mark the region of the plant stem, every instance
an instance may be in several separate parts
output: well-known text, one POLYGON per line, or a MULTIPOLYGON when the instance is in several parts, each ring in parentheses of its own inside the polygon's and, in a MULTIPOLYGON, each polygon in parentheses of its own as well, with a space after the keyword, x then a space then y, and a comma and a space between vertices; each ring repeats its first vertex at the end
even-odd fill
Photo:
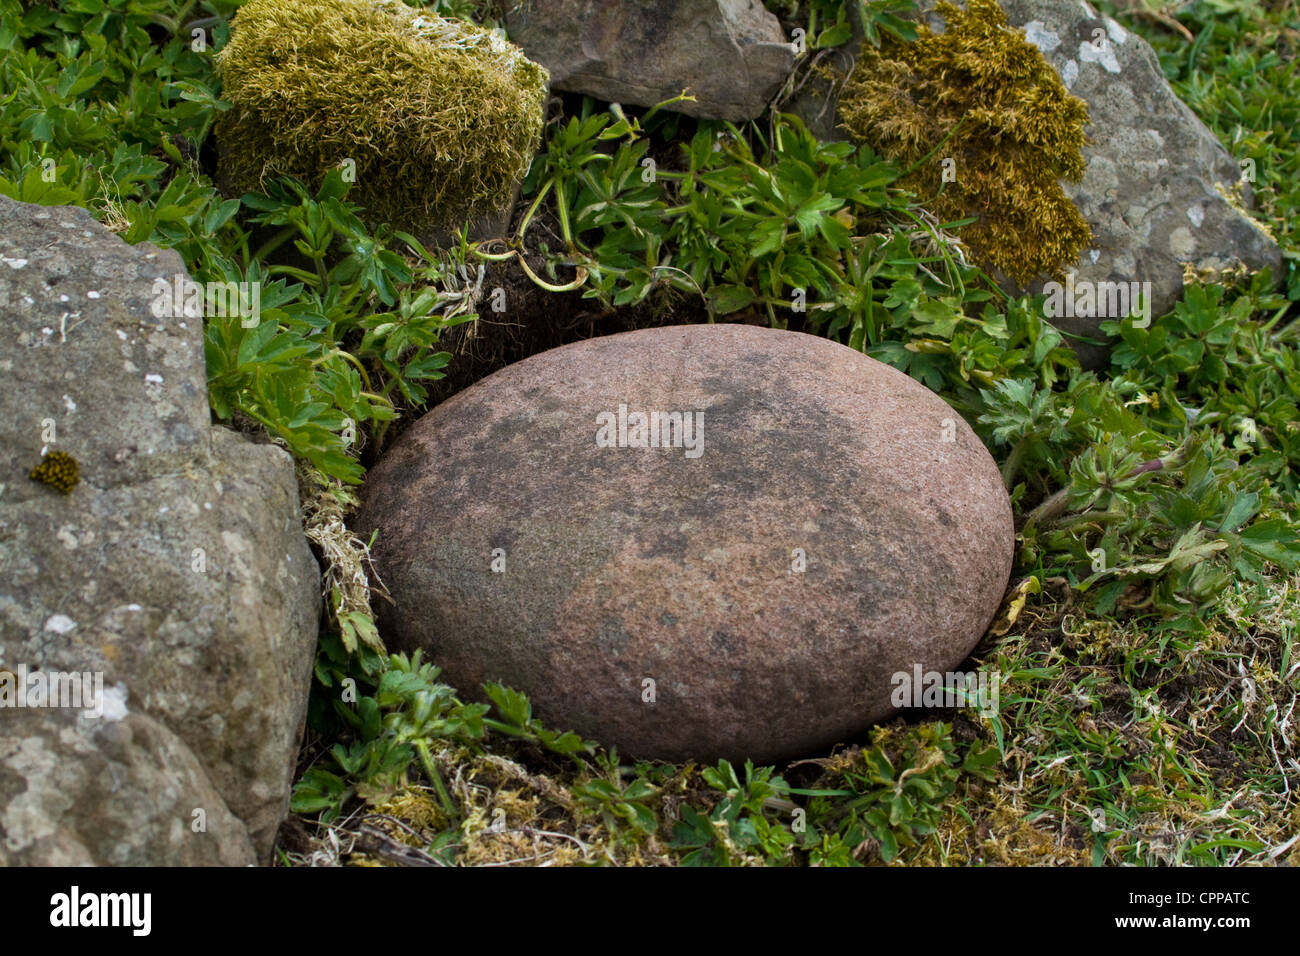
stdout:
POLYGON ((415 739, 413 743, 420 757, 423 768, 434 787, 440 802, 450 819, 459 821, 460 814, 444 784, 442 777, 434 764, 427 743, 424 739, 415 739))
POLYGON ((589 276, 589 271, 585 267, 577 266, 577 274, 572 282, 564 285, 557 285, 548 283, 539 277, 528 265, 524 256, 519 255, 519 263, 523 270, 534 283, 548 292, 564 292, 573 291, 581 287, 589 276))
POLYGON ((554 184, 556 179, 552 178, 547 180, 539 190, 538 195, 530 206, 522 220, 516 235, 516 240, 521 242, 528 226, 540 205, 554 184))
POLYGON ((535 739, 533 734, 526 730, 515 727, 496 720, 484 717, 483 722, 484 726, 492 730, 506 735, 529 740, 535 739))
POLYGON ((941 149, 955 134, 961 127, 965 121, 963 116, 932 150, 911 166, 900 174, 900 179, 905 177, 925 163, 941 149))
POLYGON ((264 261, 268 255, 298 232, 298 226, 291 224, 284 227, 254 254, 254 258, 260 261, 264 261))
POLYGON ((1001 468, 1001 475, 1005 486, 1010 490, 1013 486, 1013 482, 1023 460, 1027 448, 1028 436, 1021 436, 1001 468))
POLYGON ((276 265, 267 270, 267 275, 276 274, 287 275, 304 282, 313 288, 317 288, 321 282, 320 278, 316 275, 294 267, 282 265, 276 265))
MULTIPOLYGON (((1025 526, 1053 523, 1064 514, 1067 506, 1069 487, 1068 485, 1046 499, 1030 512, 1026 519, 1025 526)), ((1183 462, 1183 448, 1179 449, 1167 457, 1149 460, 1138 465, 1124 477, 1125 480, 1150 472, 1161 470, 1179 465, 1183 462)))

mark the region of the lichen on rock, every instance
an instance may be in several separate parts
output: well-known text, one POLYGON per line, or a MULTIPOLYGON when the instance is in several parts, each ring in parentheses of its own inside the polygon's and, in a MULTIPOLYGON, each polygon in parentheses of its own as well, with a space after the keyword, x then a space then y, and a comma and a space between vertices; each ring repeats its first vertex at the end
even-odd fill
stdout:
POLYGON ((1061 180, 1079 181, 1085 170, 1084 147, 1087 103, 1069 94, 1062 80, 1022 31, 1011 28, 997 0, 969 0, 965 10, 945 1, 936 5, 946 22, 946 30, 938 34, 922 23, 917 40, 907 43, 885 35, 879 49, 865 43, 839 103, 840 120, 854 139, 872 146, 910 170, 900 184, 915 191, 931 211, 947 222, 974 217, 961 235, 979 259, 1023 285, 1042 275, 1060 276, 1064 268, 1074 263, 1090 241, 1092 229, 1062 189, 1061 180))
POLYGON ((64 494, 70 494, 79 481, 79 467, 75 457, 65 452, 56 450, 47 452, 40 463, 30 473, 31 479, 47 485, 64 494))
POLYGON ((254 191, 275 175, 292 175, 315 187, 331 169, 353 161, 357 183, 349 198, 365 206, 368 218, 419 231, 449 227, 509 203, 513 189, 528 167, 541 134, 547 72, 494 32, 410 8, 394 0, 250 0, 235 17, 231 40, 216 58, 224 98, 234 105, 217 120, 216 132, 223 145, 223 174, 233 191, 254 191))

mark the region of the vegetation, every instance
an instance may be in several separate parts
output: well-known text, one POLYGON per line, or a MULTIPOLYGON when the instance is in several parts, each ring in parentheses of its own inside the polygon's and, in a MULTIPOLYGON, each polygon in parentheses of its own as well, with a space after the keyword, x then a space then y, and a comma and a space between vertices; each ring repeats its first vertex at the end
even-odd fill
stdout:
MULTIPOLYGON (((300 461, 309 528, 331 583, 293 826, 282 835, 282 862, 713 864, 1002 863, 1300 863, 1296 722, 1300 688, 1297 478, 1300 153, 1293 8, 1224 0, 1114 12, 1152 42, 1174 86, 1237 156, 1254 161, 1259 209, 1288 253, 1286 276, 1229 276, 1189 286, 1184 302, 1145 329, 1117 321, 1111 368, 1084 373, 1035 298, 1007 298, 963 252, 978 231, 951 223, 907 158, 819 140, 781 110, 743 127, 568 98, 553 104, 508 242, 477 244, 463 238, 432 249, 383 215, 324 153, 315 168, 225 196, 214 187, 213 131, 234 108, 212 53, 230 48, 235 0, 67 0, 56 6, 0 0, 0 193, 28 202, 82 204, 129 242, 151 241, 178 250, 196 280, 261 282, 262 323, 209 317, 204 339, 214 417, 281 441, 300 461), (966 709, 891 723, 826 755, 778 768, 638 764, 538 723, 523 695, 493 686, 482 704, 441 683, 431 663, 384 653, 370 617, 365 545, 345 530, 352 489, 394 422, 417 411, 454 362, 450 337, 480 326, 478 267, 522 275, 540 306, 511 305, 532 322, 563 309, 764 321, 828 336, 898 367, 945 397, 977 430, 1000 462, 1016 508, 1019 550, 1013 592, 971 664, 1002 676, 1000 711, 986 718, 966 709), (212 18, 211 48, 195 43, 191 21, 212 18)), ((808 35, 810 55, 849 39, 845 5, 827 0, 772 0, 769 7, 808 35)), ((906 63, 908 24, 886 3, 865 4, 868 43, 906 63)), ((435 1, 422 9, 492 23, 490 4, 435 1)))
POLYGON ((869 143, 909 171, 899 184, 920 195, 926 207, 945 221, 974 219, 961 235, 980 259, 1024 285, 1043 274, 1057 277, 1076 261, 1091 239, 1090 227, 1062 189, 1060 180, 1081 180, 1085 166, 1082 154, 1087 104, 1067 92, 1064 82, 1022 32, 1012 30, 996 0, 969 0, 965 10, 947 2, 938 4, 947 28, 937 35, 922 22, 916 39, 905 41, 888 36, 878 48, 866 43, 845 86, 839 110, 845 127, 859 141, 869 143))
POLYGON ((225 151, 222 167, 236 192, 263 189, 269 177, 292 174, 316 190, 329 170, 344 164, 358 185, 353 195, 372 222, 389 222, 412 231, 445 229, 476 213, 494 212, 512 201, 512 189, 529 166, 541 128, 547 72, 490 31, 429 12, 421 14, 396 0, 251 0, 241 8, 230 39, 215 59, 222 97, 232 104, 215 121, 219 140, 239 146, 225 151))

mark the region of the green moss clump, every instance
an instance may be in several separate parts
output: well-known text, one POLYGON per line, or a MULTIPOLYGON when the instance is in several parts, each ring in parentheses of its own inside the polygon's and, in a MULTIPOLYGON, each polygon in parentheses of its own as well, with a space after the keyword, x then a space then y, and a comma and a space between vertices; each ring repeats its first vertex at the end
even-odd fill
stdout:
POLYGON ((235 192, 259 189, 269 176, 288 174, 316 187, 329 171, 350 159, 355 163, 356 185, 348 197, 364 205, 371 222, 386 221, 415 231, 452 226, 509 202, 515 184, 527 170, 540 138, 548 73, 491 31, 409 8, 397 0, 250 0, 235 16, 232 38, 216 58, 224 96, 234 106, 218 119, 216 130, 223 147, 223 170, 235 192))
POLYGON ((79 466, 74 457, 64 451, 48 451, 40 463, 30 473, 31 480, 40 482, 66 495, 70 493, 79 481, 79 466))
POLYGON ((938 35, 922 23, 917 40, 908 44, 886 36, 878 50, 864 43, 857 65, 847 80, 839 109, 842 124, 855 139, 870 145, 911 171, 900 184, 917 192, 941 221, 976 218, 961 234, 978 258, 1024 285, 1042 274, 1060 278, 1064 267, 1072 265, 1091 241, 1091 229, 1061 188, 1060 179, 1079 181, 1086 167, 1081 151, 1087 119, 1087 103, 1069 94, 1057 73, 1020 31, 1011 28, 997 0, 968 0, 966 11, 944 1, 936 5, 948 27, 938 35), (944 158, 953 158, 951 182, 943 182, 944 158))

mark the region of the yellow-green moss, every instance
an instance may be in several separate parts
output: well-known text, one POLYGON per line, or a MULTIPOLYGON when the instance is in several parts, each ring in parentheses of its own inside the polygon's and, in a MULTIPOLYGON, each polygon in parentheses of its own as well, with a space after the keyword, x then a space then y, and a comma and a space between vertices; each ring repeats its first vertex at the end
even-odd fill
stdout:
POLYGON ((502 206, 528 167, 540 139, 547 71, 524 57, 521 51, 488 30, 414 10, 395 0, 249 0, 234 19, 231 40, 216 59, 224 97, 234 106, 220 117, 216 128, 224 149, 223 168, 233 190, 258 189, 271 176, 289 173, 316 187, 328 171, 350 159, 355 163, 356 185, 348 197, 366 206, 367 218, 416 229, 432 224, 449 225, 502 206))
POLYGON ((32 480, 40 482, 64 494, 69 494, 79 482, 79 466, 74 457, 65 452, 54 450, 46 453, 40 464, 33 469, 29 476, 32 480))
POLYGON ((847 80, 840 105, 840 120, 853 137, 913 170, 901 184, 917 192, 933 212, 945 221, 977 217, 961 234, 978 258, 1022 284, 1042 275, 1060 276, 1064 267, 1072 265, 1091 240, 1091 229, 1060 186, 1060 179, 1080 180, 1086 166, 1081 151, 1088 114, 1085 102, 1069 94, 1057 73, 1020 31, 1011 28, 997 0, 968 0, 966 11, 944 1, 936 5, 946 22, 946 31, 937 35, 922 23, 917 41, 906 43, 887 37, 878 50, 864 43, 857 65, 847 80), (951 182, 943 182, 944 158, 953 159, 951 182))

